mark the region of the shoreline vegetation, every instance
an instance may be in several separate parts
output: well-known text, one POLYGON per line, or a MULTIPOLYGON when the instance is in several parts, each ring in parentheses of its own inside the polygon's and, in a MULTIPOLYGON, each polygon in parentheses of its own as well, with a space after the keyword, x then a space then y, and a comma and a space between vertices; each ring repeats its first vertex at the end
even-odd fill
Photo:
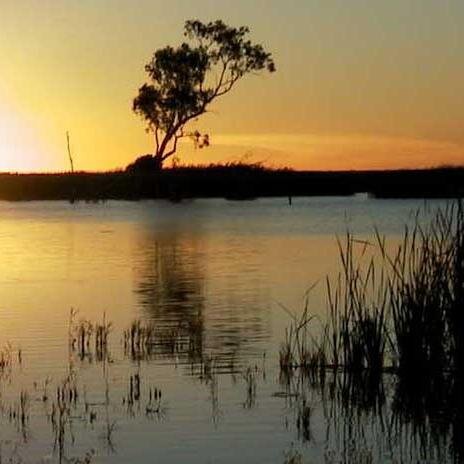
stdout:
POLYGON ((355 171, 299 171, 269 168, 260 164, 233 163, 202 166, 173 167, 157 171, 134 169, 132 164, 125 170, 106 172, 41 173, 0 173, 0 200, 15 201, 50 200, 87 201, 159 199, 177 201, 196 198, 223 198, 233 200, 250 200, 262 197, 337 196, 349 196, 358 193, 367 193, 376 198, 462 198, 464 194, 464 167, 444 167, 424 169, 355 171))
MULTIPOLYGON (((456 201, 435 212, 429 221, 418 210, 415 226, 405 228, 401 242, 391 251, 384 236, 376 229, 371 240, 359 240, 347 231, 346 238, 338 240, 340 255, 340 272, 336 278, 327 278, 327 312, 325 320, 320 320, 310 312, 307 302, 301 314, 294 314, 285 308, 291 318, 279 351, 280 374, 291 384, 294 377, 303 376, 323 391, 333 391, 334 385, 338 385, 346 402, 351 401, 364 413, 381 414, 388 384, 393 385, 392 409, 402 424, 410 424, 418 433, 423 443, 434 441, 445 454, 432 462, 444 462, 446 455, 456 462, 462 462, 464 455, 464 406, 462 394, 464 383, 464 207, 462 201, 456 201), (448 436, 449 442, 445 444, 440 437, 448 436), (430 437, 426 430, 430 426, 430 437)), ((306 398, 300 394, 300 410, 304 410, 306 398)), ((426 451, 424 458, 429 462, 430 456, 426 451)))
POLYGON ((464 380, 464 341, 462 336, 464 325, 464 204, 459 200, 435 211, 431 221, 422 226, 420 211, 417 212, 415 225, 411 228, 406 225, 400 244, 391 252, 384 236, 376 230, 371 240, 359 240, 348 231, 344 239, 338 239, 341 270, 336 279, 326 278, 328 308, 326 321, 318 331, 320 336, 309 330, 315 323, 307 304, 299 317, 291 313, 292 322, 286 331, 286 338, 280 349, 280 369, 336 370, 354 372, 367 372, 375 377, 385 372, 397 374, 401 377, 424 375, 429 379, 434 375, 457 374, 464 380))

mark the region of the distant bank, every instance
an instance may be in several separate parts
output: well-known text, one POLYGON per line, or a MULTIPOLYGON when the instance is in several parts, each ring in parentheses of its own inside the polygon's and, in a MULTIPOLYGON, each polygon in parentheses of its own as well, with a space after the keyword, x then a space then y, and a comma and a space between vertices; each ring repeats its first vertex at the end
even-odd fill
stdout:
POLYGON ((200 198, 219 197, 237 200, 244 200, 262 197, 283 196, 287 197, 308 196, 352 195, 356 193, 365 192, 379 198, 449 198, 464 197, 464 168, 443 168, 416 170, 376 171, 353 171, 337 172, 273 170, 247 165, 243 166, 216 166, 205 168, 178 168, 166 169, 160 172, 143 173, 122 171, 118 172, 95 173, 11 174, 0 174, 0 200, 22 201, 39 200, 77 200, 95 201, 111 199, 129 200, 148 199, 170 199, 174 201, 190 198, 200 198))

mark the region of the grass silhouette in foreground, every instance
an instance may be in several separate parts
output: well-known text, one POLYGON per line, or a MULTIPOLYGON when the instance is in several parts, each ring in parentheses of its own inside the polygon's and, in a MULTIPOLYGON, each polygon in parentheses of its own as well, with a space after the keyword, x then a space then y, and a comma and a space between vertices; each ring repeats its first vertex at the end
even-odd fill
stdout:
POLYGON ((348 232, 343 242, 339 240, 340 257, 342 269, 335 283, 327 278, 328 316, 318 343, 309 333, 314 320, 306 306, 300 317, 293 316, 280 357, 282 368, 330 368, 356 372, 366 371, 374 375, 391 370, 402 376, 419 374, 429 378, 435 374, 449 373, 464 374, 464 240, 464 209, 462 201, 458 201, 438 210, 430 223, 424 226, 417 221, 412 229, 405 227, 402 243, 393 254, 388 248, 384 237, 377 230, 374 242, 358 241, 348 232), (373 251, 366 262, 369 247, 373 251))
MULTIPOLYGON (((335 281, 327 280, 328 309, 327 320, 321 324, 311 315, 307 305, 300 315, 293 315, 280 350, 281 381, 298 411, 297 419, 302 434, 309 440, 308 385, 319 391, 321 396, 331 402, 333 430, 340 429, 340 417, 348 418, 350 438, 344 434, 342 439, 355 444, 354 449, 361 448, 366 430, 361 423, 380 416, 379 443, 391 437, 402 442, 412 438, 419 445, 421 460, 441 462, 448 460, 460 463, 464 456, 464 404, 462 393, 464 386, 464 211, 462 202, 456 202, 436 212, 429 224, 421 225, 418 220, 413 229, 405 228, 401 244, 393 252, 377 230, 373 242, 358 241, 348 232, 344 241, 339 241, 341 265, 341 271, 335 281)), ((394 457, 402 461, 414 458, 407 455, 394 457)), ((369 459, 361 462, 373 462, 371 449, 369 459)))
POLYGON ((425 425, 430 424, 432 434, 450 434, 453 454, 458 460, 464 456, 464 423, 462 391, 464 384, 464 212, 463 202, 458 201, 436 212, 430 223, 423 226, 417 221, 412 230, 406 227, 401 243, 393 253, 377 230, 373 242, 358 241, 348 232, 344 241, 339 241, 341 265, 341 271, 335 282, 327 279, 328 309, 327 320, 319 327, 314 327, 316 320, 306 307, 300 316, 293 315, 280 350, 280 364, 282 376, 289 379, 296 375, 309 378, 324 391, 328 378, 342 389, 344 401, 349 399, 362 410, 380 411, 385 400, 385 377, 391 378, 395 388, 392 409, 400 423, 409 423, 430 438, 425 425))

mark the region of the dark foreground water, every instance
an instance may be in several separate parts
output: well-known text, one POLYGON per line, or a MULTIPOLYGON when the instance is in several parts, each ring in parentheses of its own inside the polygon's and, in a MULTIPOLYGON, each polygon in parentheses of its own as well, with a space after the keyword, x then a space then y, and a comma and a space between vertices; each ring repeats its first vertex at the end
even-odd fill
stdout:
POLYGON ((175 204, 161 201, 70 204, 62 202, 0 203, 0 393, 0 462, 61 462, 158 463, 411 462, 442 462, 451 458, 452 437, 446 427, 430 423, 426 416, 418 420, 395 396, 395 378, 386 376, 380 394, 328 375, 325 384, 296 374, 289 379, 279 373, 278 351, 289 317, 282 306, 298 313, 303 307, 307 289, 317 283, 309 298, 311 311, 322 318, 325 312, 325 275, 339 272, 336 235, 342 236, 348 229, 365 239, 371 235, 374 225, 394 243, 407 223, 411 223, 418 208, 433 209, 439 202, 373 200, 361 195, 349 198, 297 198, 290 207, 285 199, 270 199, 247 202, 204 200, 175 204), (111 322, 108 349, 102 352, 95 348, 94 333, 83 350, 69 344, 71 307, 77 312, 72 321, 111 322), (135 319, 156 329, 158 344, 133 348, 124 341, 124 333, 135 319))

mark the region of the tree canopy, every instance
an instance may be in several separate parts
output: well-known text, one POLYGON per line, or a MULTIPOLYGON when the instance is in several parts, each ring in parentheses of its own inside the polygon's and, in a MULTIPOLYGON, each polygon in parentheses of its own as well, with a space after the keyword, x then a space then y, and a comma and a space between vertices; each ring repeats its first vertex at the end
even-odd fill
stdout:
POLYGON ((186 129, 186 125, 206 112, 210 104, 216 99, 231 91, 235 84, 245 75, 262 71, 275 72, 275 66, 272 56, 259 44, 253 44, 248 38, 249 28, 244 26, 237 28, 228 26, 220 20, 203 24, 200 20, 187 20, 184 27, 184 34, 187 40, 176 48, 171 46, 156 50, 151 61, 144 67, 150 79, 148 83, 143 84, 133 102, 133 110, 147 122, 147 129, 154 133, 155 145, 154 155, 160 168, 166 159, 175 154, 179 138, 190 137, 199 148, 209 145, 209 136, 196 131, 190 132, 186 129))

